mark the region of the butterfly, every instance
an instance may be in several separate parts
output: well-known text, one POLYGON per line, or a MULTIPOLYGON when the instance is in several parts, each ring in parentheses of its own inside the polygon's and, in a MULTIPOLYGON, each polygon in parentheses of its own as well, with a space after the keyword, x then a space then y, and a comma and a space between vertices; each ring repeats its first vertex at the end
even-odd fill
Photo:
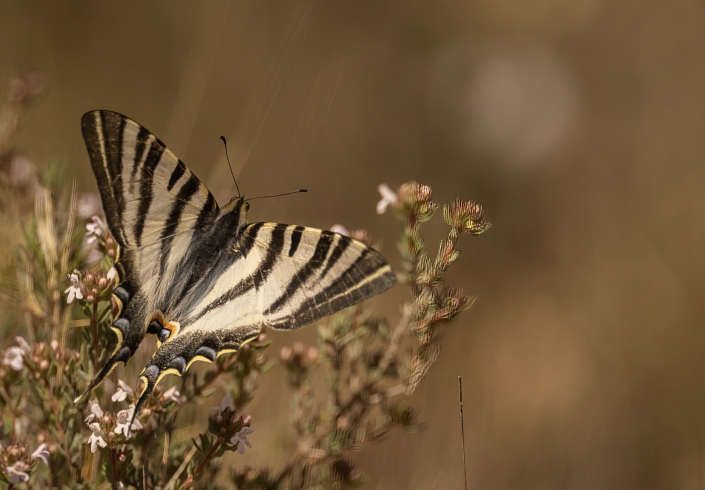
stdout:
POLYGON ((195 361, 214 361, 220 355, 235 351, 258 336, 264 326, 279 330, 290 330, 304 326, 386 290, 395 284, 395 276, 387 262, 378 252, 362 243, 337 233, 308 227, 264 222, 248 223, 246 219, 249 203, 241 196, 220 207, 211 193, 189 168, 152 133, 123 115, 108 111, 91 111, 81 117, 82 132, 96 179, 108 227, 119 246, 114 265, 117 275, 112 295, 114 310, 112 328, 118 339, 117 347, 80 399, 98 385, 120 361, 126 365, 147 335, 157 335, 158 347, 140 376, 143 388, 133 414, 137 415, 158 382, 168 374, 183 375, 195 361))

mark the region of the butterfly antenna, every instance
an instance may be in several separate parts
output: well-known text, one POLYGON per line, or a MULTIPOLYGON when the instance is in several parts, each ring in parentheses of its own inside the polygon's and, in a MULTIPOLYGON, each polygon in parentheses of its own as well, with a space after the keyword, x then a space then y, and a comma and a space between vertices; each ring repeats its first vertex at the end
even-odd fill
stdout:
POLYGON ((221 135, 220 138, 223 141, 225 149, 226 156, 231 174, 236 186, 238 193, 238 199, 241 195, 239 189, 239 187, 235 178, 234 174, 229 158, 228 154, 226 138, 225 137, 221 135))
POLYGON ((261 196, 259 196, 247 199, 247 201, 255 200, 256 199, 267 198, 283 196, 298 193, 305 193, 309 191, 306 189, 298 189, 296 190, 280 194, 261 196))

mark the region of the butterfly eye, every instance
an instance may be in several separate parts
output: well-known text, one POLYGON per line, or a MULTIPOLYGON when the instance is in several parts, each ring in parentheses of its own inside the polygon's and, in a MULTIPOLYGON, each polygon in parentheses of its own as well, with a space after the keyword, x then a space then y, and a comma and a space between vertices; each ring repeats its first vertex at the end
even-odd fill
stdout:
POLYGON ((245 210, 246 212, 249 211, 250 205, 247 201, 245 204, 245 210))

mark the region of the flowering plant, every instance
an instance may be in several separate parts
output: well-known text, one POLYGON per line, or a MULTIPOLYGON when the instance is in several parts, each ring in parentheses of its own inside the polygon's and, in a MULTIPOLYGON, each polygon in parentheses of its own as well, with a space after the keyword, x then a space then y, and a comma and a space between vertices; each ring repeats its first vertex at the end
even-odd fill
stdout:
MULTIPOLYGON (((3 277, 15 277, 4 283, 3 296, 12 306, 0 325, 6 334, 15 332, 14 343, 0 352, 0 411, 0 477, 11 486, 91 488, 220 488, 228 483, 234 488, 338 488, 363 481, 363 473, 346 455, 379 441, 395 427, 412 433, 420 428, 410 395, 441 352, 436 328, 472 304, 459 288, 446 285, 444 273, 459 257, 458 243, 462 234, 479 235, 489 227, 478 204, 457 200, 442 208, 449 231, 434 257, 427 253, 419 228, 438 210, 429 187, 411 181, 395 191, 380 185, 381 200, 376 209, 381 214, 390 210, 402 221, 400 278, 408 285, 411 295, 396 323, 373 315, 360 305, 338 313, 318 325, 318 346, 306 346, 299 342, 281 348, 280 355, 293 396, 292 417, 296 446, 288 462, 279 468, 241 466, 225 475, 220 464, 227 453, 243 454, 258 444, 252 417, 244 411, 252 398, 258 377, 272 368, 264 352, 270 344, 264 333, 235 354, 218 358, 213 368, 202 374, 190 371, 171 387, 157 387, 140 414, 130 423, 140 390, 114 374, 89 397, 73 404, 113 349, 111 292, 114 285, 117 245, 99 215, 80 216, 78 194, 64 182, 65 169, 51 166, 37 194, 34 211, 20 221, 23 233, 17 240, 15 269, 3 271, 3 277), (183 414, 212 394, 220 385, 224 392, 220 405, 194 421, 199 433, 192 440, 183 429, 183 414), (325 373, 326 397, 315 396, 320 387, 313 381, 320 371, 325 373)), ((367 232, 336 225, 335 230, 375 246, 367 232)))

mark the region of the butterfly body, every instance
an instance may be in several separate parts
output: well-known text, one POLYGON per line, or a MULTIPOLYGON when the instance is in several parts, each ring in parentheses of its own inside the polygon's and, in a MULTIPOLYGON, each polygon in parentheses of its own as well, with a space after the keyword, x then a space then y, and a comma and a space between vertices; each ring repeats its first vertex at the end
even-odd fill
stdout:
POLYGON ((213 196, 191 171, 157 138, 144 128, 122 115, 107 111, 92 111, 82 117, 82 130, 110 230, 119 245, 119 254, 115 263, 118 279, 112 295, 118 311, 111 326, 118 336, 118 345, 109 360, 89 386, 87 392, 99 384, 118 362, 127 363, 147 334, 156 334, 160 344, 142 374, 144 389, 136 408, 136 414, 156 384, 167 374, 183 374, 194 361, 214 361, 218 355, 236 350, 257 337, 264 326, 285 330, 301 327, 386 290, 394 284, 395 276, 380 254, 363 244, 337 233, 300 226, 275 223, 247 223, 246 214, 250 204, 242 197, 235 198, 221 209, 213 196))

